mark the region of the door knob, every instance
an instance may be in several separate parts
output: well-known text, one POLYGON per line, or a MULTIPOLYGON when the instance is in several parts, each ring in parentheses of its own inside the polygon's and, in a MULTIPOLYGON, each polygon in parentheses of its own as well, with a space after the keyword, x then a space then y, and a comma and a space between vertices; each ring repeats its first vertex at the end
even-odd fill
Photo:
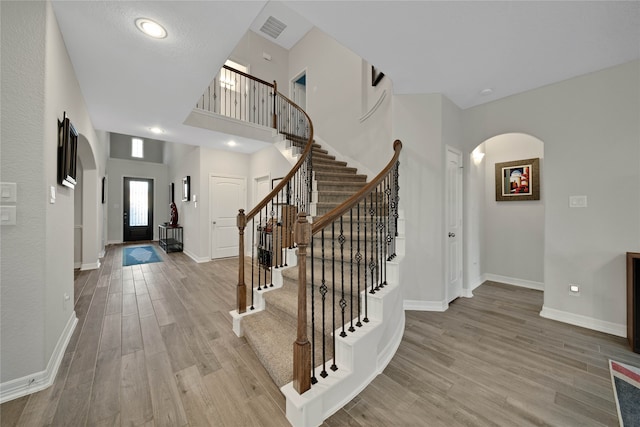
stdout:
POLYGON ((455 237, 455 233, 449 232, 448 235, 448 237, 455 237))
POLYGON ((212 224, 215 225, 216 225, 216 221, 213 221, 212 224))

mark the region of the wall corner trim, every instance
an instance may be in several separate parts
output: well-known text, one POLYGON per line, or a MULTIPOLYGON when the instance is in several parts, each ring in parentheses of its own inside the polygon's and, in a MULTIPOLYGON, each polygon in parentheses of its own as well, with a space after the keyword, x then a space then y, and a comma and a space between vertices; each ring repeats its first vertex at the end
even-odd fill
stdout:
POLYGON ((540 315, 541 317, 570 324, 625 338, 627 337, 627 325, 614 323, 586 316, 550 308, 543 305, 540 315))
POLYGON ((403 300, 403 307, 405 311, 409 310, 412 311, 428 311, 443 312, 448 309, 448 304, 446 300, 436 301, 412 300, 403 300))
POLYGON ((0 384, 0 404, 8 401, 30 394, 46 389, 53 384, 67 347, 77 324, 78 320, 74 311, 73 311, 62 333, 59 338, 45 370, 31 374, 12 380, 0 384))

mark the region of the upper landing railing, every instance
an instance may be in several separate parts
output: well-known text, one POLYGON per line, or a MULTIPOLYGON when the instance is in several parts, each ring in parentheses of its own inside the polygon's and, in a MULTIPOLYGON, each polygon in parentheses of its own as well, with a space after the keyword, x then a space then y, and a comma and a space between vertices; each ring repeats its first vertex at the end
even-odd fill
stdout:
POLYGON ((245 278, 249 277, 251 287, 258 290, 272 286, 272 269, 287 265, 287 252, 281 249, 294 246, 293 231, 298 212, 308 212, 311 201, 312 177, 311 143, 313 139, 313 126, 307 114, 298 106, 278 91, 276 82, 270 83, 225 65, 195 107, 235 119, 264 126, 273 127, 290 141, 291 145, 302 151, 299 159, 292 169, 272 190, 266 197, 247 213, 241 209, 236 220, 239 230, 239 263, 237 293, 237 313, 244 313, 248 307, 254 309, 253 292, 247 294, 245 278), (249 243, 249 236, 245 236, 245 229, 250 229, 251 263, 245 263, 245 243, 249 243), (251 270, 248 275, 245 270, 249 264, 251 270))

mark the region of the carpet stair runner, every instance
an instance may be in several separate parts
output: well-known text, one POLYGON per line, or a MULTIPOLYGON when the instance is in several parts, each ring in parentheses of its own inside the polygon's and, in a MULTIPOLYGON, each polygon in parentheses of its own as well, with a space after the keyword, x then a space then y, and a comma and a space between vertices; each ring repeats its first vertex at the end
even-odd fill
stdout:
MULTIPOLYGON (((297 308, 298 267, 282 269, 283 287, 275 289, 271 288, 267 291, 261 291, 265 300, 265 310, 245 317, 242 326, 245 337, 276 384, 280 387, 292 381, 292 372, 293 344, 296 338, 297 308)), ((313 168, 317 191, 316 218, 325 214, 345 201, 366 184, 366 176, 357 174, 357 170, 347 166, 346 162, 338 161, 318 144, 313 144, 313 168)), ((352 239, 355 248, 357 244, 356 226, 354 222, 352 236, 348 213, 343 220, 343 233, 346 238, 344 266, 345 284, 345 298, 349 302, 345 312, 345 319, 349 320, 357 315, 357 266, 353 265, 353 275, 351 275, 350 249, 352 239), (354 293, 352 317, 350 299, 348 295, 354 293), (353 276, 353 290, 349 285, 353 276)), ((321 239, 314 239, 314 267, 315 273, 314 310, 316 314, 315 334, 316 338, 315 359, 316 366, 322 363, 322 325, 319 319, 322 308, 322 302, 318 289, 322 276, 322 266, 321 239)), ((341 313, 339 302, 343 291, 341 285, 337 285, 335 302, 333 296, 333 277, 325 277, 328 290, 325 300, 325 312, 328 319, 325 324, 324 336, 325 342, 325 361, 333 358, 331 341, 332 325, 331 321, 332 305, 336 305, 336 324, 341 324, 341 313)), ((331 250, 332 242, 335 248, 336 282, 341 283, 340 245, 337 240, 340 233, 340 226, 337 222, 333 239, 330 232, 325 232, 325 275, 330 276, 331 250)), ((308 337, 311 341, 311 248, 307 252, 308 337)), ((365 217, 362 208, 360 235, 362 251, 365 235, 368 243, 374 236, 370 215, 365 217), (366 222, 367 234, 363 231, 366 222)), ((360 269, 360 285, 362 291, 369 275, 363 260, 360 269)))

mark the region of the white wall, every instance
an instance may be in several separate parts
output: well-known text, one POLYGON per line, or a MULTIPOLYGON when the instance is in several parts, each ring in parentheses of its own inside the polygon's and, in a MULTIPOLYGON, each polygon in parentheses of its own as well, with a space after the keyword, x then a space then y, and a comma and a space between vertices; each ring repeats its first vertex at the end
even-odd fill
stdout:
POLYGON ((544 202, 545 198, 544 173, 544 143, 533 136, 522 134, 512 133, 493 137, 485 142, 485 156, 482 162, 485 168, 484 195, 484 221, 485 239, 482 246, 484 255, 484 273, 514 279, 510 282, 518 282, 542 289, 544 278, 544 202), (541 200, 497 202, 495 196, 495 163, 524 159, 540 157, 541 182, 540 180, 541 200))
MULTIPOLYGON (((124 177, 154 179, 153 232, 154 240, 158 240, 158 225, 170 220, 168 167, 164 164, 110 158, 107 163, 108 175, 108 204, 109 208, 108 225, 108 237, 109 243, 121 243, 123 239, 123 193, 124 177)), ((176 192, 180 189, 178 184, 176 192)))
MULTIPOLYGON (((247 184, 247 200, 249 209, 253 208, 255 200, 254 192, 255 192, 254 184, 256 178, 268 176, 272 179, 284 177, 291 170, 292 166, 277 148, 272 145, 266 148, 254 153, 250 156, 248 169, 249 173, 247 184)), ((269 187, 271 190, 271 183, 269 187)))
POLYGON ((286 95, 289 93, 288 73, 289 51, 249 30, 240 41, 228 58, 233 61, 249 67, 249 74, 271 83, 275 80, 278 85, 278 91, 286 95), (263 58, 263 52, 271 56, 270 62, 263 58))
POLYGON ((401 277, 405 301, 412 301, 412 308, 430 309, 434 306, 441 306, 445 299, 444 288, 444 160, 443 129, 443 96, 435 95, 393 95, 393 138, 402 140, 403 146, 400 158, 400 209, 404 211, 406 228, 406 254, 402 264, 401 277))
POLYGON ((289 52, 289 79, 293 78, 306 68, 307 82, 307 112, 313 122, 315 134, 339 152, 341 156, 351 164, 361 164, 367 169, 376 173, 381 170, 392 156, 391 117, 391 81, 386 76, 375 89, 370 86, 370 67, 358 56, 318 29, 313 27, 289 52), (386 96, 378 108, 365 119, 366 114, 376 103, 386 89, 386 96))
MULTIPOLYGON (((184 252, 197 259, 200 255, 201 230, 200 229, 198 211, 194 208, 195 204, 191 201, 187 202, 182 202, 182 179, 186 176, 190 176, 190 188, 191 198, 195 193, 199 198, 201 194, 200 165, 200 147, 184 144, 179 144, 167 142, 165 145, 165 160, 168 165, 168 179, 167 184, 173 182, 175 186, 175 202, 178 212, 178 222, 183 228, 183 236, 184 252)), ((167 202, 167 216, 169 211, 167 202)), ((199 201, 198 206, 202 206, 199 201)))
POLYGON ((164 160, 163 155, 165 142, 163 141, 147 138, 143 138, 143 157, 142 159, 131 157, 131 144, 132 136, 115 133, 110 133, 110 157, 113 158, 142 161, 156 163, 163 163, 164 160))
POLYGON ((625 335, 626 292, 625 251, 640 251, 640 193, 637 187, 640 180, 640 61, 629 63, 582 76, 469 109, 464 112, 465 138, 469 151, 490 137, 509 132, 527 133, 544 141, 545 225, 544 285, 545 289, 543 315, 625 335), (568 200, 570 195, 587 195, 588 208, 569 208, 568 200), (570 296, 568 290, 569 283, 581 284, 580 296, 570 296))
MULTIPOLYGON (((2 57, 2 181, 18 183, 17 225, 2 227, 2 256, 0 380, 4 383, 22 378, 37 378, 34 387, 46 383, 46 376, 54 373, 57 358, 64 350, 65 335, 73 318, 74 210, 74 192, 57 184, 57 122, 66 111, 78 131, 89 143, 99 171, 104 172, 106 149, 94 131, 50 4, 43 2, 1 2, 2 57), (55 187, 57 195, 55 204, 49 204, 49 189, 55 187), (65 303, 62 296, 67 293, 72 299, 65 303)), ((18 387, 23 386, 20 380, 12 384, 18 387)), ((102 230, 92 230, 100 235, 102 230)))

